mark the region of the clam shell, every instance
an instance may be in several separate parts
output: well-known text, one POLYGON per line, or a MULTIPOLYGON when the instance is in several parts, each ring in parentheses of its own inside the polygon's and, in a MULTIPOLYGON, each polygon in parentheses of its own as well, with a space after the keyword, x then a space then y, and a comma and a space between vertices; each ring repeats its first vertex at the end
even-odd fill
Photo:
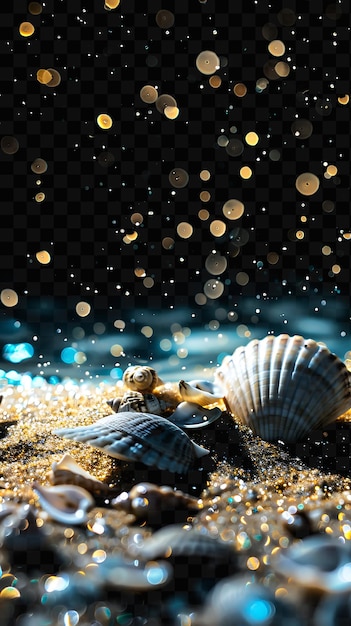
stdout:
POLYGON ((38 496, 40 504, 43 510, 53 519, 64 524, 80 524, 85 522, 88 518, 87 511, 93 507, 95 503, 94 499, 89 492, 81 487, 73 485, 62 485, 45 487, 37 482, 33 482, 33 489, 38 496))
POLYGON ((143 544, 138 550, 138 556, 146 560, 153 560, 157 558, 172 556, 195 556, 221 560, 235 554, 226 543, 209 535, 203 534, 193 528, 185 528, 181 525, 177 524, 172 524, 156 532, 149 538, 145 540, 143 544))
POLYGON ((133 391, 152 391, 156 387, 164 383, 162 381, 158 376, 157 372, 152 368, 148 366, 140 366, 131 366, 126 369, 123 375, 123 382, 127 387, 129 389, 133 391))
POLYGON ((222 412, 217 406, 211 409, 203 407, 197 404, 190 402, 181 402, 172 414, 168 418, 171 422, 184 429, 197 429, 205 427, 215 421, 221 416, 222 412))
POLYGON ((296 442, 313 430, 327 426, 351 407, 351 377, 344 363, 325 347, 311 339, 283 334, 276 337, 268 336, 261 340, 253 340, 247 346, 237 348, 231 356, 225 357, 216 375, 216 381, 220 384, 229 409, 237 417, 240 422, 248 426, 262 438, 268 441, 282 440, 286 442, 296 442))
POLYGON ((68 484, 73 484, 82 487, 88 491, 94 493, 105 493, 109 491, 109 486, 95 478, 95 477, 81 467, 70 454, 66 453, 59 461, 52 464, 52 470, 50 476, 50 481, 53 485, 68 484))
POLYGON ((165 418, 148 413, 126 412, 109 415, 88 426, 72 428, 65 428, 54 430, 54 434, 90 445, 101 450, 110 456, 128 461, 140 461, 146 465, 181 473, 187 472, 194 462, 195 458, 209 453, 209 451, 197 445, 179 428, 165 418))
POLYGON ((343 543, 337 539, 326 535, 309 537, 278 553, 276 559, 272 560, 272 567, 279 573, 294 581, 298 585, 310 591, 312 590, 328 594, 351 593, 351 548, 349 542, 343 543))

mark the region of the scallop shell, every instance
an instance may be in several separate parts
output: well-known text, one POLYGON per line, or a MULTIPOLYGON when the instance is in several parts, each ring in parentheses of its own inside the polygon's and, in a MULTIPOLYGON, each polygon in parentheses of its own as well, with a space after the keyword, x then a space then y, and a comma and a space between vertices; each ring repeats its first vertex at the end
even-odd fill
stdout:
POLYGON ((175 490, 168 486, 161 486, 151 483, 145 482, 133 486, 129 493, 123 492, 111 502, 113 507, 133 514, 137 517, 146 518, 163 510, 180 508, 196 510, 201 508, 201 505, 197 499, 179 490, 175 490))
POLYGON ((37 482, 33 482, 33 489, 38 496, 40 504, 43 510, 53 519, 64 524, 80 524, 86 522, 88 518, 87 511, 93 507, 95 503, 94 499, 89 492, 81 487, 73 485, 60 485, 49 487, 45 487, 37 482))
POLYGON ((109 415, 88 426, 72 428, 65 428, 54 430, 54 434, 83 443, 87 443, 113 457, 128 461, 140 461, 146 465, 181 473, 187 472, 194 462, 196 457, 207 455, 209 451, 197 445, 179 428, 165 418, 148 413, 126 412, 109 415))
POLYGON ((351 407, 351 377, 344 363, 325 347, 310 339, 283 334, 276 337, 268 336, 261 340, 253 340, 247 346, 237 348, 231 356, 225 357, 215 377, 221 386, 229 409, 242 423, 248 426, 262 438, 268 441, 282 440, 286 442, 296 442, 313 430, 324 427, 336 419, 351 407))
POLYGON ((292 580, 301 587, 308 591, 314 590, 320 593, 332 594, 351 593, 351 548, 348 544, 327 535, 318 536, 308 537, 298 543, 292 545, 284 551, 278 553, 276 559, 272 560, 272 567, 279 573, 292 580))
POLYGON ((133 391, 152 391, 156 387, 164 383, 162 381, 158 376, 157 372, 152 368, 148 366, 129 366, 125 371, 123 375, 123 382, 127 388, 133 391))
POLYGON ((109 486, 105 483, 101 482, 92 475, 83 469, 74 459, 70 454, 66 453, 59 461, 52 464, 52 470, 50 476, 50 481, 53 485, 68 484, 73 484, 82 487, 88 491, 94 493, 107 493, 109 490, 109 486))
POLYGON ((157 396, 151 393, 142 393, 138 391, 127 391, 122 397, 118 403, 116 401, 117 399, 107 402, 116 412, 126 412, 130 411, 147 413, 151 413, 157 415, 162 415, 167 408, 167 404, 161 399, 157 398, 157 396))
POLYGON ((140 558, 147 560, 153 560, 157 558, 172 556, 195 556, 218 560, 234 556, 234 552, 228 544, 220 540, 209 535, 203 534, 191 527, 185 528, 179 524, 171 524, 157 531, 140 546, 137 553, 140 558))

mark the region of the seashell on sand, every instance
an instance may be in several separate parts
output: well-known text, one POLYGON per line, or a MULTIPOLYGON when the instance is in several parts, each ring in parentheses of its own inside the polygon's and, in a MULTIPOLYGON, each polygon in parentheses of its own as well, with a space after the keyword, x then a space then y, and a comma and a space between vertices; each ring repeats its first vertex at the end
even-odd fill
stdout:
POLYGON ((209 559, 222 560, 235 555, 230 546, 221 540, 199 532, 193 528, 185 528, 180 524, 171 524, 157 531, 140 546, 137 553, 140 558, 147 560, 153 560, 157 558, 173 556, 189 556, 205 557, 209 559))
POLYGON ((193 510, 198 510, 202 507, 197 499, 179 490, 175 490, 168 486, 161 486, 151 483, 145 482, 133 486, 129 493, 123 492, 117 497, 111 501, 112 506, 117 509, 127 511, 125 512, 133 514, 138 518, 146 518, 160 511, 165 510, 181 508, 193 510))
POLYGON ((158 386, 163 384, 163 382, 158 376, 157 372, 152 367, 146 366, 131 366, 126 369, 123 375, 123 382, 127 388, 133 391, 147 391, 152 392, 154 388, 158 386))
POLYGON ((351 548, 349 542, 343 543, 339 540, 328 535, 321 535, 305 538, 300 542, 292 545, 284 551, 280 551, 272 562, 273 569, 279 573, 292 580, 298 585, 309 592, 313 591, 328 594, 351 593, 351 548))
POLYGON ((243 577, 228 577, 217 583, 208 596, 202 611, 195 615, 191 623, 195 626, 300 626, 307 626, 299 613, 298 608, 283 598, 276 598, 272 590, 261 584, 254 582, 250 582, 243 577))
POLYGON ((81 487, 74 485, 60 485, 48 487, 41 485, 37 482, 33 482, 33 489, 37 495, 42 509, 53 519, 61 523, 70 525, 81 524, 87 521, 88 517, 87 512, 95 505, 95 501, 89 492, 81 487))
POLYGON ((326 426, 334 421, 351 407, 351 376, 344 363, 325 347, 311 339, 283 334, 276 337, 268 336, 261 340, 253 340, 244 347, 237 348, 232 355, 225 357, 216 374, 216 380, 221 387, 229 410, 242 423, 250 427, 255 434, 268 441, 294 442, 303 439, 309 432, 326 426))
POLYGON ((191 402, 181 402, 174 411, 168 418, 171 422, 184 429, 197 429, 205 427, 217 420, 222 415, 222 411, 217 407, 210 409, 191 402))
POLYGON ((223 399, 223 393, 220 391, 216 393, 212 393, 186 382, 182 379, 179 383, 179 390, 181 397, 184 401, 195 403, 201 406, 206 406, 214 403, 219 400, 223 399))
POLYGON ((186 473, 193 464, 196 458, 206 455, 209 451, 195 444, 182 430, 165 418, 148 413, 126 412, 109 415, 88 426, 72 428, 65 428, 54 430, 54 434, 83 443, 87 443, 113 457, 128 461, 140 461, 146 465, 179 473, 186 473))
POLYGON ((50 481, 53 485, 68 484, 73 484, 82 487, 92 493, 107 493, 109 490, 109 486, 105 483, 101 482, 88 472, 83 469, 74 459, 70 454, 66 453, 59 461, 52 464, 52 469, 49 477, 50 481))

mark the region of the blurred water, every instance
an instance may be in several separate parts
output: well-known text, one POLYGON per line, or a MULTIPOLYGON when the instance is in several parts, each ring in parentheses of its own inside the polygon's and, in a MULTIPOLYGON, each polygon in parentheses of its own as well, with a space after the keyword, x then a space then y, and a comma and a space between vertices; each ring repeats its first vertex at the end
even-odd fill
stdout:
POLYGON ((351 334, 349 301, 345 298, 321 299, 308 297, 282 300, 245 298, 229 313, 223 309, 214 309, 212 319, 185 307, 170 311, 149 309, 129 311, 124 314, 125 326, 120 330, 107 320, 102 319, 71 321, 61 324, 55 323, 47 304, 41 301, 43 315, 41 320, 36 323, 15 319, 0 322, 0 341, 2 377, 7 376, 10 381, 15 382, 17 373, 27 372, 31 377, 40 376, 52 382, 68 377, 78 380, 111 381, 120 379, 124 369, 131 363, 150 363, 157 369, 164 380, 175 381, 181 378, 211 377, 214 369, 225 355, 254 338, 261 338, 270 333, 300 334, 325 343, 329 349, 343 359, 347 358, 351 347, 350 338, 351 334))

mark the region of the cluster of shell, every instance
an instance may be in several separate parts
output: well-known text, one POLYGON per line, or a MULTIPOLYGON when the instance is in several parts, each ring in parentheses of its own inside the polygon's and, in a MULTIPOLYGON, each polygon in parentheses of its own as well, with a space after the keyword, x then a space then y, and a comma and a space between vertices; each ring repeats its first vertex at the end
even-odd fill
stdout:
MULTIPOLYGON (((351 544, 326 534, 311 535, 312 527, 305 537, 273 555, 270 563, 275 584, 292 592, 293 596, 281 596, 246 572, 241 569, 235 547, 219 537, 205 534, 189 522, 185 524, 170 524, 158 530, 138 544, 129 545, 129 558, 113 555, 107 556, 103 563, 93 567, 88 558, 83 569, 87 586, 96 578, 100 587, 137 592, 146 591, 177 584, 177 576, 184 577, 184 558, 190 562, 192 558, 201 563, 202 576, 205 581, 209 570, 213 585, 209 591, 200 578, 197 587, 201 602, 196 598, 195 605, 183 606, 184 620, 190 615, 193 626, 231 626, 235 624, 253 626, 259 623, 268 626, 339 626, 351 623, 351 544), (301 606, 296 606, 296 597, 302 599, 301 606), (177 562, 181 565, 177 574, 177 562), (223 572, 219 577, 215 572, 223 572)), ((33 485, 41 510, 41 518, 45 515, 65 525, 84 524, 89 520, 89 512, 95 506, 94 496, 101 493, 101 483, 77 464, 68 453, 58 462, 52 465, 51 486, 33 485), (59 484, 63 480, 70 480, 72 484, 59 484)), ((202 501, 178 490, 149 483, 141 483, 133 486, 129 493, 124 492, 109 500, 111 506, 144 521, 150 512, 181 509, 195 513, 205 505, 202 501)), ((30 512, 22 510, 15 513, 15 509, 4 511, 2 515, 31 519, 30 512)), ((102 492, 108 495, 111 491, 106 484, 102 492)), ((11 526, 11 519, 6 525, 6 533, 11 526)), ((31 535, 31 544, 39 539, 31 535)), ((34 523, 35 532, 39 532, 34 523)))
POLYGON ((208 450, 198 445, 190 439, 186 431, 207 427, 221 416, 222 410, 217 406, 211 406, 221 400, 222 394, 213 383, 206 381, 193 381, 189 383, 181 380, 176 389, 169 385, 165 385, 153 368, 146 366, 131 366, 124 372, 123 382, 127 390, 121 398, 115 398, 106 402, 115 412, 88 426, 57 429, 54 433, 69 439, 89 444, 102 450, 110 456, 126 461, 139 461, 147 465, 181 474, 187 472, 196 459, 209 453, 208 450))
POLYGON ((146 465, 185 474, 197 458, 210 452, 195 444, 187 434, 190 430, 207 427, 222 415, 221 407, 225 406, 235 419, 251 428, 255 434, 268 441, 294 442, 303 439, 309 432, 327 426, 351 407, 351 375, 344 363, 324 346, 310 339, 283 334, 276 337, 268 336, 261 340, 253 340, 244 347, 237 348, 232 355, 225 357, 215 376, 215 381, 180 381, 177 389, 165 385, 153 368, 146 366, 131 366, 124 372, 123 382, 127 390, 122 397, 107 401, 114 412, 89 426, 57 429, 55 434, 99 448, 109 455, 126 461, 140 461, 146 465))
MULTIPOLYGON (((107 401, 114 412, 89 426, 59 429, 55 434, 91 445, 114 457, 180 473, 186 473, 197 458, 210 452, 192 442, 186 431, 207 427, 220 417, 224 403, 233 416, 266 440, 296 441, 314 429, 326 426, 351 407, 351 388, 350 375, 345 365, 325 347, 298 336, 281 335, 253 341, 225 358, 213 382, 203 381, 180 382, 176 390, 164 384, 153 368, 136 366, 126 369, 123 381, 127 390, 122 397, 107 401)), ((110 555, 99 567, 99 580, 107 586, 137 591, 166 586, 176 575, 176 561, 178 557, 207 559, 213 564, 227 562, 226 572, 217 583, 212 571, 205 574, 215 585, 210 592, 203 590, 203 608, 188 607, 193 626, 230 626, 235 623, 250 626, 260 623, 266 626, 300 626, 307 623, 316 626, 336 626, 351 622, 351 547, 326 535, 309 536, 274 556, 271 563, 274 574, 289 586, 291 582, 304 593, 317 595, 313 616, 303 614, 285 598, 277 596, 274 591, 240 572, 234 548, 220 538, 203 534, 189 523, 167 525, 130 550, 130 560, 110 555), (346 622, 340 621, 339 615, 345 616, 346 622)), ((43 515, 70 526, 86 524, 98 498, 103 497, 114 509, 132 515, 134 519, 147 523, 156 512, 181 510, 195 513, 203 507, 203 501, 168 486, 160 486, 146 482, 135 485, 127 492, 116 494, 112 489, 79 466, 68 453, 51 467, 51 487, 34 483, 33 488, 43 515)), ((87 581, 92 581, 88 562, 85 571, 87 581)))

